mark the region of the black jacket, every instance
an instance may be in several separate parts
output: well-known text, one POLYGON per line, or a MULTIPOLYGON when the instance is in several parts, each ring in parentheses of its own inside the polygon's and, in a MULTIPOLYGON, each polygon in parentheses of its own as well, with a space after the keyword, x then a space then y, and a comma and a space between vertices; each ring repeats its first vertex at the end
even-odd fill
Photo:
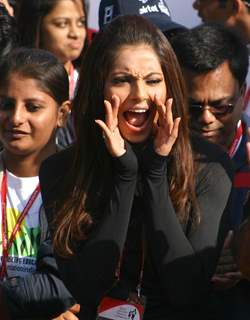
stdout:
MULTIPOLYGON (((81 305, 81 319, 95 319, 96 308, 103 296, 107 294, 126 299, 129 292, 134 290, 138 282, 139 269, 141 261, 142 225, 144 226, 146 242, 146 256, 143 283, 143 291, 148 300, 145 313, 145 319, 155 320, 170 319, 182 319, 189 316, 194 318, 193 311, 202 310, 204 301, 208 298, 211 287, 210 280, 214 272, 223 242, 228 230, 230 195, 233 171, 229 157, 216 146, 196 137, 192 142, 198 168, 195 173, 196 177, 196 191, 201 217, 201 221, 195 230, 182 226, 179 222, 169 194, 167 178, 168 163, 166 157, 161 157, 149 150, 147 159, 144 161, 142 179, 143 190, 141 194, 136 195, 138 179, 134 153, 129 150, 121 157, 112 159, 113 166, 112 189, 106 207, 100 208, 99 217, 103 217, 92 231, 87 240, 80 245, 77 253, 73 258, 67 260, 56 256, 59 268, 66 285, 77 300, 81 305), (121 255, 123 256, 120 279, 119 283, 114 287, 115 273, 121 255)), ((64 173, 72 166, 73 150, 72 148, 55 155, 45 161, 41 168, 40 177, 43 200, 47 216, 50 220, 56 213, 47 205, 55 200, 58 193, 61 189, 64 173)), ((205 308, 201 313, 206 314, 205 308)))
POLYGON ((49 319, 65 311, 77 302, 75 301, 60 279, 56 261, 54 257, 51 241, 49 234, 47 220, 43 208, 41 208, 40 214, 41 239, 37 259, 37 271, 34 273, 25 277, 17 277, 9 278, 3 282, 0 283, 3 297, 7 305, 9 313, 12 319, 49 319))

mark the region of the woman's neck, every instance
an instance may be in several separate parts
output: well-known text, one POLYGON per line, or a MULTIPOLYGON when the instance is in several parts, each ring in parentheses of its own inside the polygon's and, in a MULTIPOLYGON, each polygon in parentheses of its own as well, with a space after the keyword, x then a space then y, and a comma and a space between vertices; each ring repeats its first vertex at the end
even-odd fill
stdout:
POLYGON ((4 164, 7 170, 14 174, 15 176, 22 177, 33 177, 38 176, 41 164, 45 159, 56 152, 56 146, 53 147, 55 148, 52 148, 43 153, 29 155, 25 156, 23 155, 13 154, 11 153, 6 150, 3 151, 3 158, 4 164))
POLYGON ((71 72, 71 68, 73 67, 73 65, 71 61, 66 61, 68 62, 64 63, 64 66, 68 74, 69 76, 71 72))

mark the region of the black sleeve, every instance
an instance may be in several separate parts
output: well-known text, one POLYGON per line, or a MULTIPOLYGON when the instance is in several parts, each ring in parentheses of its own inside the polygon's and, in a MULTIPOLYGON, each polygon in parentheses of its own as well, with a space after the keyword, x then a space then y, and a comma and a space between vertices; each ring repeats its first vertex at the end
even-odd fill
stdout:
POLYGON ((48 237, 43 241, 39 247, 37 258, 37 269, 35 273, 24 277, 16 277, 8 279, 0 284, 11 316, 14 319, 29 318, 29 319, 46 317, 44 318, 51 318, 57 316, 69 308, 76 303, 75 301, 60 279, 56 262, 53 252, 51 241, 49 238, 49 233, 47 233, 48 237))
POLYGON ((227 207, 230 201, 231 181, 232 174, 230 161, 224 153, 216 162, 212 162, 204 165, 197 178, 196 193, 200 211, 201 219, 200 223, 190 235, 186 235, 179 221, 171 201, 169 193, 167 177, 167 158, 157 155, 151 148, 144 163, 144 197, 146 212, 146 232, 148 245, 153 262, 161 280, 161 284, 166 294, 166 298, 174 305, 178 306, 194 304, 200 300, 210 287, 210 279, 214 272, 219 254, 228 225, 227 221, 228 217, 227 207))
MULTIPOLYGON (((113 286, 115 278, 115 273, 126 238, 131 209, 135 190, 137 173, 137 159, 132 151, 129 147, 125 154, 121 157, 112 159, 114 168, 113 186, 111 194, 106 206, 100 216, 104 217, 95 227, 87 240, 82 243, 78 252, 73 258, 67 259, 63 259, 57 256, 57 260, 62 278, 72 294, 81 305, 81 307, 88 306, 95 308, 105 293, 113 286)), ((41 185, 45 184, 44 177, 48 174, 49 166, 49 162, 42 167, 40 174, 41 185)), ((48 211, 47 215, 54 214, 48 211)))

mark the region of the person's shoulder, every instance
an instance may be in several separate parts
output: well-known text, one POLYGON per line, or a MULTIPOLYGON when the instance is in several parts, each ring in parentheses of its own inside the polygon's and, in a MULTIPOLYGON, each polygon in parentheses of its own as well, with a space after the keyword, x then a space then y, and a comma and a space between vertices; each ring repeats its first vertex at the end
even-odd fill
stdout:
POLYGON ((70 164, 70 162, 72 159, 74 151, 74 146, 71 146, 67 148, 59 151, 49 157, 43 162, 41 167, 41 171, 48 170, 53 170, 60 171, 62 168, 62 170, 70 164))
POLYGON ((46 159, 42 164, 40 169, 39 176, 41 185, 44 186, 44 185, 48 186, 55 183, 59 179, 67 173, 73 161, 74 150, 74 146, 71 146, 54 154, 46 159))
POLYGON ((191 143, 194 155, 195 162, 199 165, 200 168, 211 168, 209 169, 216 168, 225 171, 228 176, 232 179, 234 174, 234 170, 233 163, 228 154, 223 148, 199 136, 195 134, 191 134, 191 143))
POLYGON ((220 159, 223 159, 231 164, 231 160, 227 152, 221 147, 203 138, 198 135, 192 133, 191 138, 191 143, 194 154, 195 160, 198 161, 205 162, 209 162, 220 161, 220 159))

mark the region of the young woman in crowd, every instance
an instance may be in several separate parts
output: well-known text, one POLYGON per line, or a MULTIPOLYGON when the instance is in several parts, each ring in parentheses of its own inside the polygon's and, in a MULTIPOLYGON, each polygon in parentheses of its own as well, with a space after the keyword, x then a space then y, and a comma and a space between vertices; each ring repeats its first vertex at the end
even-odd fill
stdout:
MULTIPOLYGON (((45 49, 53 53, 64 65, 69 76, 69 83, 70 97, 72 100, 78 77, 78 69, 87 41, 86 13, 83 0, 38 0, 21 0, 18 5, 17 20, 18 30, 20 37, 20 44, 23 46, 40 48, 45 49)), ((58 130, 58 142, 60 146, 68 146, 74 139, 74 132, 72 124, 71 117, 69 117, 69 121, 66 129, 58 130)))
POLYGON ((76 145, 46 160, 41 167, 40 178, 44 205, 51 227, 56 257, 64 282, 81 306, 80 319, 119 319, 124 313, 132 319, 138 319, 138 312, 142 313, 145 295, 147 300, 144 319, 181 319, 189 316, 206 318, 207 313, 205 307, 210 291, 210 279, 214 272, 223 241, 228 229, 228 207, 230 196, 232 171, 228 156, 214 145, 189 135, 185 88, 176 58, 168 42, 161 32, 142 17, 124 16, 115 19, 96 36, 87 52, 80 71, 79 85, 74 102, 73 113, 76 129, 76 145))
MULTIPOLYGON (((53 257, 53 252, 49 238, 47 222, 42 206, 42 201, 38 173, 42 161, 57 151, 55 136, 57 128, 63 125, 69 109, 68 78, 64 67, 52 54, 44 50, 32 49, 16 49, 1 62, 0 69, 0 137, 3 147, 0 156, 0 196, 1 208, 0 221, 1 225, 0 234, 1 239, 0 246, 1 261, 0 266, 0 280, 1 303, 6 302, 5 307, 11 318, 16 319, 23 318, 40 319, 44 317, 51 318, 58 315, 74 305, 74 300, 59 278, 56 263, 53 257)), ((64 319, 78 319, 72 313, 73 318, 64 319)), ((1 308, 0 313, 3 317, 3 312, 1 308)))

